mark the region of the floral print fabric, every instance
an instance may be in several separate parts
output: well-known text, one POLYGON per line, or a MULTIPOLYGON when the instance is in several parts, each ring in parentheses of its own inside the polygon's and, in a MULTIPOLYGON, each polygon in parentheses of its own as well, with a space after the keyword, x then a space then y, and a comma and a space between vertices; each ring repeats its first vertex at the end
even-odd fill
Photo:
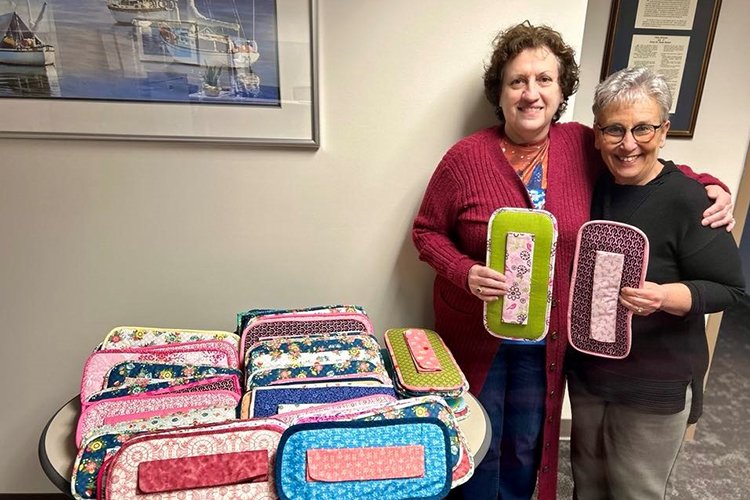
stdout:
POLYGON ((155 430, 190 426, 192 425, 226 421, 234 418, 236 409, 232 406, 219 406, 202 410, 190 410, 148 419, 136 420, 95 429, 84 438, 75 460, 71 482, 71 494, 79 500, 84 499, 96 498, 96 483, 98 473, 104 461, 111 456, 128 440, 137 434, 155 430))
POLYGON ((510 280, 510 287, 503 300, 502 321, 508 323, 524 325, 528 324, 528 319, 533 261, 534 241, 535 235, 528 233, 507 233, 506 238, 505 275, 510 280))
POLYGON ((223 375, 210 377, 194 377, 158 380, 143 379, 137 384, 105 389, 94 394, 85 402, 84 406, 97 401, 145 393, 184 392, 197 392, 211 390, 226 390, 241 393, 238 376, 234 375, 223 375))
POLYGON ((356 380, 374 380, 386 385, 393 385, 386 372, 378 343, 373 336, 362 334, 344 335, 333 335, 307 336, 263 340, 255 343, 247 353, 246 390, 269 385, 295 383, 314 380, 320 381, 341 379, 356 380))
POLYGON ((202 365, 183 365, 164 363, 126 361, 114 366, 106 376, 105 387, 116 387, 140 384, 145 380, 162 379, 170 379, 184 377, 197 377, 214 376, 222 374, 242 376, 239 370, 231 368, 202 365))
POLYGON ((196 393, 170 394, 132 396, 116 399, 98 401, 84 408, 79 419, 76 434, 76 444, 80 446, 82 437, 92 430, 102 425, 108 419, 128 418, 132 420, 155 414, 164 415, 181 409, 204 409, 216 406, 237 406, 240 398, 236 393, 228 391, 209 391, 196 393))
POLYGON ((145 348, 121 350, 95 351, 90 355, 85 364, 81 381, 80 393, 81 401, 85 401, 92 394, 102 389, 104 385, 106 375, 112 367, 124 361, 147 361, 173 364, 196 365, 209 365, 219 367, 225 367, 238 368, 238 359, 237 354, 215 346, 207 346, 202 342, 145 348))
MULTIPOLYGON (((450 477, 448 463, 447 435, 445 425, 436 419, 398 419, 376 422, 333 422, 297 425, 289 428, 285 433, 277 451, 276 478, 279 495, 284 498, 303 498, 312 500, 338 498, 379 498, 398 499, 415 498, 436 499, 443 498, 450 490, 450 477), (313 449, 339 449, 369 447, 409 446, 422 445, 424 452, 423 461, 425 470, 423 476, 409 479, 358 480, 337 482, 308 482, 306 461, 307 451, 313 449)), ((406 469, 410 464, 402 464, 406 469)))
POLYGON ((118 349, 190 342, 217 340, 225 342, 232 346, 237 351, 239 347, 239 336, 231 332, 204 330, 183 330, 159 328, 121 326, 113 329, 105 338, 101 346, 101 350, 118 349))
POLYGON ((368 335, 347 335, 343 336, 329 336, 313 337, 309 336, 293 338, 288 337, 261 341, 253 345, 246 356, 247 360, 247 368, 252 370, 285 367, 310 366, 316 364, 334 364, 357 360, 376 361, 380 358, 380 348, 375 338, 368 335))
POLYGON ((113 499, 132 498, 169 500, 189 497, 196 498, 210 498, 218 500, 229 500, 259 498, 273 498, 275 489, 273 473, 269 473, 268 481, 199 488, 187 491, 177 491, 149 494, 140 494, 138 487, 138 473, 139 465, 145 462, 176 458, 216 455, 224 453, 239 453, 256 450, 265 450, 269 460, 269 467, 273 467, 277 448, 284 426, 278 422, 259 420, 255 421, 236 421, 232 423, 193 429, 186 429, 178 433, 152 434, 140 435, 126 442, 112 459, 107 471, 106 482, 106 496, 113 499))

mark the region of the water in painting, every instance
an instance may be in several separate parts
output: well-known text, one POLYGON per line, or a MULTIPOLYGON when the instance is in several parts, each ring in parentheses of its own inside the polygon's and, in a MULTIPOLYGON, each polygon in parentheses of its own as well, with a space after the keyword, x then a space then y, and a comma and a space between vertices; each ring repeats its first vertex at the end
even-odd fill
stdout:
POLYGON ((224 103, 270 106, 280 105, 276 0, 0 0, 0 97, 17 97, 169 102, 224 103))

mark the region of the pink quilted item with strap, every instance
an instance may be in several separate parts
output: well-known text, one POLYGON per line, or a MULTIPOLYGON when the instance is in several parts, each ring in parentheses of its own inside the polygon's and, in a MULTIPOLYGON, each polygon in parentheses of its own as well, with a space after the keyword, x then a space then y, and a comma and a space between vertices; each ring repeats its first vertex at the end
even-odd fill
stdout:
POLYGON ((578 234, 571 287, 568 315, 569 331, 569 342, 576 349, 587 354, 618 359, 626 357, 630 353, 632 312, 618 302, 619 292, 622 287, 642 288, 648 265, 649 244, 646 235, 636 227, 613 221, 592 221, 583 225, 578 234))

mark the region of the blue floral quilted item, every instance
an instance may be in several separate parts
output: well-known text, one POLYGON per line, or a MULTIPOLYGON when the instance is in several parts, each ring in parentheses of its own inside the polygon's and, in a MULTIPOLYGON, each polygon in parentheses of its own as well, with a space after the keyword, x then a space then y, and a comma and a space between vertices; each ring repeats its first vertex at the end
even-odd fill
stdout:
POLYGON ((308 423, 291 426, 283 434, 277 450, 275 476, 277 491, 281 499, 327 500, 332 499, 413 499, 436 500, 446 497, 451 487, 450 445, 446 425, 438 419, 399 419, 383 421, 329 422, 308 423))

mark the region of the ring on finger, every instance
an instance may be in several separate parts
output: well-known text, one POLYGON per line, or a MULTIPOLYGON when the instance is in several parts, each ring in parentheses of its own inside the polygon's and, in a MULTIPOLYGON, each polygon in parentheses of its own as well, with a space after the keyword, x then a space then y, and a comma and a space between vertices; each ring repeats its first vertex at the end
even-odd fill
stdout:
POLYGON ((643 311, 644 310, 640 307, 637 307, 637 311, 638 313, 642 313, 643 311))
POLYGON ((479 286, 476 287, 476 291, 478 294, 482 294, 482 288, 479 286))

